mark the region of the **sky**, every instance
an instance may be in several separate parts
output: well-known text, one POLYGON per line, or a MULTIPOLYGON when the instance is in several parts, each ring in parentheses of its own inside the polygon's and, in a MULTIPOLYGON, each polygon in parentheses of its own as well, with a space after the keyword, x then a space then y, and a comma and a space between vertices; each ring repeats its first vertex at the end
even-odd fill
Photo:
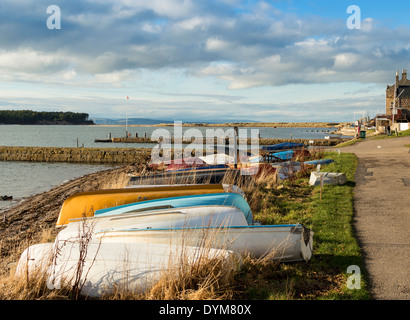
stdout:
POLYGON ((19 110, 87 112, 91 118, 144 118, 183 121, 238 121, 285 122, 326 121, 334 122, 353 121, 364 114, 371 116, 385 111, 385 86, 393 84, 396 70, 410 69, 410 1, 397 0, 393 8, 385 1, 274 0, 270 1, 241 0, 0 0, 0 109, 19 110), (360 11, 347 11, 354 4, 360 11))

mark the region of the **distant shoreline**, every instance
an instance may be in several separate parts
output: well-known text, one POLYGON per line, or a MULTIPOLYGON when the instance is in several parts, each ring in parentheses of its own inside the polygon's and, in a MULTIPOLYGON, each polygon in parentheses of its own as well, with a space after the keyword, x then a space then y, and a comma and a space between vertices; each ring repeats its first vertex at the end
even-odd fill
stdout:
MULTIPOLYGON (((215 124, 209 123, 181 123, 182 127, 232 127, 236 126, 241 127, 277 127, 312 128, 323 128, 342 127, 348 123, 334 122, 303 122, 287 123, 283 122, 271 123, 248 123, 244 122, 242 123, 219 123, 215 124)), ((128 124, 127 127, 165 127, 174 126, 174 123, 162 123, 158 124, 128 124)), ((96 124, 96 126, 115 127, 124 127, 124 124, 119 125, 101 124, 96 124)))
POLYGON ((87 126, 95 126, 95 124, 86 122, 87 123, 78 123, 60 122, 51 122, 43 123, 45 122, 41 122, 37 123, 0 123, 0 125, 15 125, 28 126, 39 125, 44 126, 55 125, 64 126, 69 125, 82 126, 80 125, 87 126))

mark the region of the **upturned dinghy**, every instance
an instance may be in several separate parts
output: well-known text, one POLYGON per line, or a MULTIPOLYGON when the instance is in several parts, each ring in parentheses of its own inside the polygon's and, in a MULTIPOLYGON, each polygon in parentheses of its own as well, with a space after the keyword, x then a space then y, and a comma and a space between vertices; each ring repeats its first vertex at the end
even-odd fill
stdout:
POLYGON ((202 205, 196 206, 173 208, 152 208, 145 211, 135 210, 113 215, 98 215, 88 218, 83 218, 71 220, 69 224, 57 235, 56 241, 66 241, 79 238, 79 230, 87 228, 91 234, 92 239, 96 233, 107 230, 128 229, 150 229, 179 228, 212 227, 247 226, 248 223, 242 210, 236 206, 222 205, 202 205))
POLYGON ((228 168, 220 168, 218 169, 212 169, 177 171, 172 171, 161 173, 144 175, 142 176, 133 176, 129 178, 128 186, 143 185, 149 185, 180 184, 205 184, 224 183, 225 180, 229 180, 229 183, 233 183, 237 185, 240 185, 244 183, 249 183, 251 180, 249 176, 243 175, 241 174, 241 170, 228 168))
POLYGON ((183 263, 195 263, 205 252, 212 257, 218 256, 229 262, 234 257, 234 263, 240 263, 240 256, 249 254, 256 257, 265 256, 285 262, 298 261, 308 261, 312 254, 313 233, 302 225, 276 225, 272 226, 248 225, 241 210, 235 207, 215 206, 214 208, 200 207, 147 211, 112 216, 83 218, 72 222, 58 234, 54 243, 34 245, 26 249, 19 260, 16 273, 22 277, 32 271, 41 271, 46 272, 48 288, 58 289, 64 280, 72 285, 77 277, 83 285, 81 294, 97 297, 113 287, 120 287, 134 291, 147 289, 169 270, 175 270, 183 263), (187 257, 180 262, 181 252, 187 257))
POLYGON ((127 243, 133 242, 138 243, 159 243, 166 244, 171 240, 173 244, 178 245, 184 244, 195 247, 200 245, 204 242, 204 238, 208 239, 207 245, 216 249, 226 249, 244 255, 249 254, 254 257, 262 257, 268 255, 273 259, 287 262, 302 261, 309 261, 312 254, 313 232, 302 225, 298 224, 292 224, 290 225, 242 225, 196 227, 172 228, 135 228, 103 230, 96 233, 96 236, 101 239, 102 243, 122 242, 127 243))
POLYGON ((223 260, 227 266, 235 267, 241 264, 241 257, 236 253, 226 250, 185 246, 184 247, 168 244, 146 243, 142 245, 138 243, 104 243, 92 242, 87 245, 86 253, 84 257, 84 249, 79 242, 69 241, 61 244, 45 244, 33 245, 24 251, 19 261, 16 274, 22 277, 33 272, 43 272, 47 279, 47 287, 52 290, 77 285, 82 295, 97 298, 113 292, 127 293, 141 292, 151 287, 162 277, 166 277, 170 273, 174 275, 183 267, 199 265, 201 261, 215 259, 219 261, 223 260))
POLYGON ((158 209, 191 207, 198 206, 229 206, 236 207, 241 210, 248 223, 252 223, 252 212, 247 202, 240 193, 226 192, 224 193, 204 194, 179 197, 173 197, 146 201, 98 210, 94 212, 94 217, 99 217, 117 215, 142 211, 146 211, 158 209))
POLYGON ((224 192, 224 187, 220 184, 209 184, 205 185, 179 186, 136 188, 112 189, 77 193, 71 196, 65 200, 60 211, 56 225, 61 226, 67 224, 70 219, 90 216, 94 216, 94 211, 102 209, 135 202, 163 198, 198 194, 217 193, 224 192))
POLYGON ((262 146, 262 148, 261 149, 265 151, 271 151, 288 150, 305 147, 304 146, 304 144, 302 143, 284 142, 282 143, 281 143, 273 145, 262 146))

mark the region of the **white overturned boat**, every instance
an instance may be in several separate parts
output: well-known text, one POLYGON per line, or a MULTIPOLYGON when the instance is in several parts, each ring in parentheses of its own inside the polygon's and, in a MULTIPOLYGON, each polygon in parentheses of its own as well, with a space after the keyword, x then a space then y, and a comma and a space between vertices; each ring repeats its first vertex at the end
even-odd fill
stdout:
POLYGON ((116 293, 127 293, 140 292, 151 287, 162 277, 166 277, 170 271, 174 275, 183 265, 188 266, 197 264, 205 259, 223 259, 231 268, 241 264, 241 259, 239 255, 230 251, 207 248, 150 243, 142 245, 138 243, 104 243, 90 242, 85 250, 80 242, 69 241, 57 244, 49 243, 34 245, 22 253, 17 269, 16 274, 22 276, 34 272, 44 272, 47 277, 47 286, 50 290, 71 287, 77 282, 82 295, 92 297, 100 297, 104 294, 116 293))
MULTIPOLYGON (((28 248, 22 255, 16 272, 21 275, 26 274, 27 268, 31 271, 40 269, 47 273, 49 288, 58 288, 64 279, 71 282, 78 276, 81 265, 80 279, 83 284, 82 295, 99 296, 113 286, 134 290, 144 289, 148 287, 168 270, 176 267, 175 263, 181 252, 186 256, 188 263, 195 263, 199 253, 207 252, 211 257, 219 256, 229 260, 233 257, 237 264, 239 256, 247 254, 257 257, 268 255, 272 258, 285 262, 296 261, 308 261, 312 254, 312 232, 300 224, 263 226, 252 224, 251 213, 246 214, 248 206, 243 204, 242 200, 246 202, 241 195, 232 193, 224 196, 239 200, 242 205, 238 205, 236 201, 216 203, 207 206, 205 202, 192 202, 191 205, 163 208, 163 203, 153 202, 146 207, 121 206, 120 212, 113 209, 87 218, 72 219, 66 227, 59 232, 54 243, 35 245, 28 248)), ((219 195, 208 195, 209 199, 220 199, 219 195)), ((191 199, 205 199, 198 196, 191 199)))
POLYGON ((186 228, 202 226, 216 227, 233 225, 248 225, 243 213, 238 207, 224 206, 200 206, 184 208, 145 211, 111 216, 82 218, 71 222, 58 234, 54 243, 50 243, 34 245, 26 249, 20 258, 16 273, 20 275, 38 271, 46 273, 47 279, 47 284, 50 289, 59 289, 63 283, 73 284, 78 275, 84 285, 80 293, 84 295, 97 297, 115 287, 130 291, 143 290, 149 287, 169 270, 178 267, 183 263, 194 264, 199 259, 223 259, 231 263, 240 263, 240 255, 232 251, 199 244, 192 246, 187 244, 175 243, 170 239, 161 242, 151 241, 118 241, 118 237, 113 241, 101 241, 101 230, 110 227, 122 228, 128 226, 147 229, 154 227, 159 228, 186 228))
POLYGON ((247 221, 241 209, 233 206, 209 205, 211 206, 199 206, 176 208, 160 209, 145 211, 133 211, 120 214, 95 216, 91 218, 76 219, 71 221, 57 236, 56 241, 70 241, 73 239, 77 240, 83 231, 79 230, 89 230, 94 240, 96 233, 101 239, 101 232, 126 229, 136 229, 140 230, 161 229, 165 228, 172 229, 176 228, 180 229, 202 227, 213 227, 248 226, 247 221))
POLYGON ((131 228, 103 230, 96 233, 97 238, 100 238, 102 243, 124 242, 125 243, 157 243, 164 244, 171 243, 177 245, 185 244, 191 246, 201 246, 204 242, 208 246, 217 249, 227 249, 245 255, 249 254, 254 257, 263 257, 268 255, 273 259, 289 262, 310 260, 312 253, 313 233, 302 225, 296 224, 288 225, 246 225, 197 227, 157 228, 131 228))

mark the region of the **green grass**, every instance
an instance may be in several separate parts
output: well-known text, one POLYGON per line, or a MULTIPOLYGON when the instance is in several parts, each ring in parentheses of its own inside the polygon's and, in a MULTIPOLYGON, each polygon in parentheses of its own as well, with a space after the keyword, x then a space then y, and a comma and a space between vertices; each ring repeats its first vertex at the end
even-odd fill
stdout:
POLYGON ((391 131, 391 135, 390 136, 384 135, 379 135, 375 137, 371 138, 376 140, 389 139, 401 137, 410 136, 410 129, 407 129, 409 130, 399 131, 397 136, 395 131, 391 131))
POLYGON ((344 147, 356 144, 357 143, 364 140, 363 138, 356 138, 358 139, 353 139, 349 141, 339 144, 335 146, 333 146, 333 148, 337 148, 344 147))
MULTIPOLYGON (((310 263, 281 264, 271 271, 266 281, 256 281, 255 287, 248 287, 246 299, 313 299, 317 300, 326 299, 370 299, 366 283, 366 277, 362 254, 354 233, 353 225, 354 207, 353 201, 354 175, 357 165, 357 158, 352 154, 331 152, 325 154, 325 158, 335 159, 335 162, 327 166, 322 166, 322 171, 345 173, 348 181, 343 185, 325 185, 323 189, 322 200, 320 200, 320 187, 308 185, 309 173, 306 173, 297 179, 285 182, 280 189, 265 190, 265 200, 270 206, 261 202, 259 210, 255 215, 255 219, 259 219, 263 224, 302 223, 314 231, 314 251, 310 263), (362 274, 361 283, 361 289, 347 289, 347 280, 349 276, 346 269, 351 265, 359 266, 362 274)), ((246 271, 253 274, 255 270, 245 266, 246 271)))

